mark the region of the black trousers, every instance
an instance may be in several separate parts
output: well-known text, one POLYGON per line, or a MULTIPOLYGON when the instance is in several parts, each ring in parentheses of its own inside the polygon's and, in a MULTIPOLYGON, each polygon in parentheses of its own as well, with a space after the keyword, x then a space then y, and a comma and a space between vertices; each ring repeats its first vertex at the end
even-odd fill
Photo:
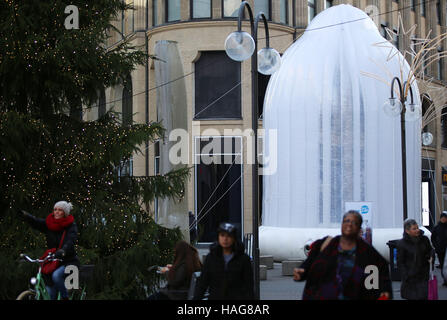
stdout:
POLYGON ((437 253, 440 264, 441 270, 441 274, 444 280, 444 282, 447 282, 446 276, 447 276, 447 275, 445 275, 444 276, 443 269, 444 263, 446 251, 444 250, 443 252, 439 252, 437 253))

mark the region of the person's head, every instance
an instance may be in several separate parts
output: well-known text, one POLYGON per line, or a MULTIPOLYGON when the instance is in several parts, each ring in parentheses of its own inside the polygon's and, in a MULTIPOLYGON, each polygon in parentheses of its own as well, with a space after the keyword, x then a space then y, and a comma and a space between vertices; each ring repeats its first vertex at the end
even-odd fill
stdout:
POLYGON ((350 238, 355 238, 359 237, 363 220, 362 216, 359 212, 354 210, 350 210, 344 214, 341 228, 342 236, 350 238))
POLYGON ((236 241, 237 235, 237 230, 235 226, 233 224, 224 222, 219 225, 218 232, 218 242, 220 246, 224 249, 230 249, 234 251, 234 246, 237 240, 236 241))
POLYGON ((58 201, 54 206, 53 214, 55 219, 59 219, 65 217, 67 217, 70 213, 70 212, 73 207, 73 205, 72 204, 65 201, 58 201))
POLYGON ((442 212, 440 216, 440 222, 443 223, 447 223, 447 214, 446 212, 442 212))
POLYGON ((404 230, 408 235, 412 237, 416 237, 419 236, 420 232, 417 222, 413 219, 408 219, 404 221, 404 230))

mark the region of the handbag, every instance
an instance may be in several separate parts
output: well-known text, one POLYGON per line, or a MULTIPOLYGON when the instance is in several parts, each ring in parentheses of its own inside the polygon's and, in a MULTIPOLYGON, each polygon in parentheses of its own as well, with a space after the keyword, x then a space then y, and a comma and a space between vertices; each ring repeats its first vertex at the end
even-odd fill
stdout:
MULTIPOLYGON (((60 265, 60 261, 58 260, 53 260, 51 261, 46 261, 42 263, 41 264, 41 273, 47 275, 49 275, 53 273, 60 265)), ((49 254, 54 254, 57 250, 61 248, 66 232, 67 231, 64 231, 58 248, 53 248, 46 250, 42 257, 39 259, 41 260, 45 259, 49 254)))
POLYGON ((434 273, 432 259, 430 259, 430 277, 428 283, 428 300, 438 300, 438 294, 437 279, 435 274, 434 276, 434 273))

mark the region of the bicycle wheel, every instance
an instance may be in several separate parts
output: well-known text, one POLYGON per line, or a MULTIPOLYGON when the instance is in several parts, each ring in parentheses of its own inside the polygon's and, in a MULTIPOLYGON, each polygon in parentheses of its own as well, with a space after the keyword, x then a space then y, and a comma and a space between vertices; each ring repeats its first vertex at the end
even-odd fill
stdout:
POLYGON ((26 290, 19 294, 19 296, 15 299, 18 300, 35 300, 35 292, 30 290, 26 290))

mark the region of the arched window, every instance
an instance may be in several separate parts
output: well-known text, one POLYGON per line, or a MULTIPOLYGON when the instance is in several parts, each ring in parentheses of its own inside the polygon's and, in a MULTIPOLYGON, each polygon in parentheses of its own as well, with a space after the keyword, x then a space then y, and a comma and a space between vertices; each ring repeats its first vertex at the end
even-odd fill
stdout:
POLYGON ((132 80, 130 75, 128 75, 124 83, 124 86, 122 96, 122 124, 125 126, 132 125, 133 121, 133 99, 132 94, 133 96, 132 87, 132 80))
POLYGON ((105 115, 106 111, 106 102, 105 91, 103 88, 100 92, 98 106, 98 118, 100 118, 105 115))
MULTIPOLYGON (((133 97, 132 84, 132 80, 130 75, 128 75, 124 83, 123 91, 122 96, 122 126, 129 126, 133 124, 133 97)), ((133 174, 133 157, 130 157, 129 159, 121 161, 118 173, 119 177, 132 176, 133 174)))
POLYGON ((82 109, 82 103, 80 98, 77 98, 75 102, 71 102, 70 105, 69 115, 74 118, 80 121, 82 121, 83 114, 82 109))
POLYGON ((431 145, 429 146, 433 147, 436 146, 436 121, 434 111, 432 105, 433 104, 432 100, 429 95, 425 94, 421 95, 422 106, 422 110, 424 121, 426 124, 423 129, 423 132, 430 132, 433 136, 433 141, 431 145))
POLYGON ((441 119, 442 140, 441 148, 447 148, 447 105, 442 108, 441 119))

